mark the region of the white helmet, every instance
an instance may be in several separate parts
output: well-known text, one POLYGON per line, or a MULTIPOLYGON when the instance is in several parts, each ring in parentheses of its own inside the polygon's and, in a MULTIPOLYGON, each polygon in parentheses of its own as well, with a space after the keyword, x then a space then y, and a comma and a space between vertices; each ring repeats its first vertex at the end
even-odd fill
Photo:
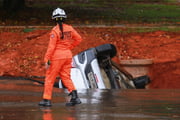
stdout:
POLYGON ((52 14, 52 19, 59 18, 59 17, 66 18, 67 18, 66 14, 64 10, 60 8, 58 8, 54 10, 52 14))

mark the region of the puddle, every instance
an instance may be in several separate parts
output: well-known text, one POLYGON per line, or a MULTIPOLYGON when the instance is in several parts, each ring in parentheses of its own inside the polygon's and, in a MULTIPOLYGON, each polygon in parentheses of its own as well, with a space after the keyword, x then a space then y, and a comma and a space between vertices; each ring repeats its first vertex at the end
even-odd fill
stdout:
POLYGON ((142 89, 136 90, 132 89, 124 90, 78 90, 79 96, 82 100, 82 104, 72 107, 66 107, 65 104, 68 99, 69 99, 67 95, 66 90, 55 88, 54 90, 52 104, 53 105, 51 108, 39 107, 38 103, 41 99, 42 94, 43 86, 38 85, 22 84, 12 86, 9 88, 4 89, 2 86, 0 89, 0 120, 180 120, 180 89, 172 90, 160 90, 152 89, 146 90, 142 89))

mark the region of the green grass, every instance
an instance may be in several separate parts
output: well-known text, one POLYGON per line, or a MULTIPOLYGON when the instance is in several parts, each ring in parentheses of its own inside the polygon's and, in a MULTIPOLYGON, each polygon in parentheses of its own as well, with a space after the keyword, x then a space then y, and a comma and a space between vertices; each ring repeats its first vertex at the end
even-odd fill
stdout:
POLYGON ((124 10, 122 14, 120 12, 119 18, 132 22, 136 22, 140 23, 144 22, 145 23, 149 23, 166 22, 180 22, 180 8, 178 6, 168 5, 146 4, 134 4, 130 6, 127 6, 124 10))
POLYGON ((180 25, 180 6, 176 5, 176 0, 110 0, 112 1, 106 0, 89 0, 88 2, 77 0, 54 0, 45 2, 38 1, 33 5, 31 9, 26 9, 12 15, 7 14, 1 9, 0 15, 3 16, 0 20, 0 24, 13 25, 52 25, 51 16, 52 10, 57 7, 64 8, 68 16, 67 22, 71 24, 79 24, 92 25, 96 24, 101 25, 101 24, 105 25, 128 24, 152 24, 175 25, 180 25))
POLYGON ((26 32, 31 32, 35 30, 34 28, 27 28, 23 29, 23 32, 28 33, 26 32))
POLYGON ((161 26, 157 27, 151 27, 147 28, 145 27, 146 28, 142 27, 128 28, 126 30, 122 29, 120 29, 116 32, 123 33, 135 33, 133 32, 139 33, 152 32, 156 31, 160 31, 175 32, 179 32, 180 31, 180 27, 170 27, 164 26, 161 26))
MULTIPOLYGON (((180 22, 180 8, 178 5, 162 4, 157 4, 143 3, 139 4, 135 3, 127 3, 117 2, 117 1, 112 4, 108 2, 103 2, 102 4, 98 2, 92 2, 88 4, 76 4, 76 6, 74 6, 74 4, 63 7, 68 11, 69 15, 69 18, 73 18, 80 21, 83 24, 112 24, 131 23, 163 23, 176 24, 180 22)), ((70 22, 74 23, 73 21, 70 22)))

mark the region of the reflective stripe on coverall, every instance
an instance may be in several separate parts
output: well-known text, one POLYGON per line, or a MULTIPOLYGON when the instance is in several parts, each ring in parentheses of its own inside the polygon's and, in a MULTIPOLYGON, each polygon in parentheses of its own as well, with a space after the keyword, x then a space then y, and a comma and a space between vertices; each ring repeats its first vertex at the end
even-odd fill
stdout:
POLYGON ((63 23, 63 27, 64 39, 60 39, 61 33, 60 28, 59 30, 59 25, 56 25, 52 30, 50 34, 50 40, 47 51, 44 58, 44 62, 47 63, 49 59, 51 61, 50 68, 46 71, 46 75, 44 89, 43 99, 46 99, 51 100, 52 96, 52 91, 55 80, 58 75, 59 75, 63 83, 70 93, 73 90, 75 90, 75 88, 70 77, 71 64, 72 60, 72 54, 71 49, 72 49, 78 45, 82 40, 81 36, 74 30, 72 26, 64 24, 63 23))

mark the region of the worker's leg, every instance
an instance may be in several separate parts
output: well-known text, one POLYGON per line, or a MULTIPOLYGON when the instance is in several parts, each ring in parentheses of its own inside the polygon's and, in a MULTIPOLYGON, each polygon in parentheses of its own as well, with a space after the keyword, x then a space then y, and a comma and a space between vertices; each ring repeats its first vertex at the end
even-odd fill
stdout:
POLYGON ((71 95, 71 97, 70 101, 66 103, 66 106, 73 106, 77 104, 80 104, 81 102, 81 101, 78 97, 78 95, 73 83, 71 79, 70 73, 71 71, 71 65, 72 59, 67 59, 62 67, 60 71, 60 76, 64 85, 65 85, 70 93, 69 95, 71 95))
POLYGON ((46 99, 51 100, 52 96, 53 86, 57 76, 59 73, 60 67, 61 69, 62 64, 60 60, 53 60, 55 61, 51 61, 51 63, 50 68, 46 71, 46 75, 44 89, 43 99, 46 99))
POLYGON ((75 90, 75 88, 73 82, 72 82, 70 74, 71 70, 71 65, 72 59, 64 59, 64 64, 61 68, 59 72, 60 73, 60 77, 62 81, 62 82, 68 90, 69 92, 73 92, 71 91, 75 90))

